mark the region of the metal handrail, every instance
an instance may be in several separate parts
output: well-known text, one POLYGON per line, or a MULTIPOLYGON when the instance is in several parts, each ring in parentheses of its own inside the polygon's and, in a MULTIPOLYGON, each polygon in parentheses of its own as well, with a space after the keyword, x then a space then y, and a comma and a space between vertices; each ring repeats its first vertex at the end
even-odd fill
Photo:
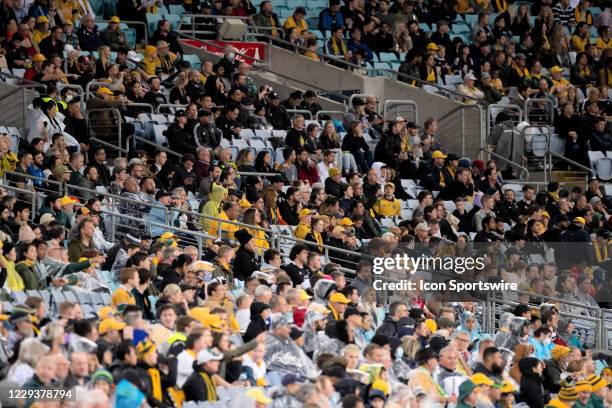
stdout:
POLYGON ((418 107, 415 101, 409 100, 390 100, 385 100, 383 106, 383 119, 386 120, 395 118, 388 118, 387 113, 387 109, 391 106, 399 106, 404 105, 413 106, 414 110, 414 122, 418 124, 418 107))
POLYGON ((295 115, 299 114, 303 116, 307 114, 309 119, 306 120, 312 120, 312 114, 311 112, 307 110, 295 109, 287 109, 286 112, 291 115, 295 115))
POLYGON ((505 157, 493 152, 490 150, 483 147, 481 147, 480 150, 511 165, 519 169, 525 174, 525 178, 528 179, 530 174, 528 169, 525 167, 505 157))
MULTIPOLYGON (((97 142, 112 149, 119 151, 121 158, 121 153, 128 153, 121 147, 122 143, 122 133, 121 128, 122 118, 121 114, 119 110, 115 108, 98 108, 94 109, 88 109, 86 113, 86 119, 88 128, 92 129, 90 118, 90 113, 99 113, 108 112, 112 114, 117 123, 117 135, 118 141, 116 146, 108 142, 98 139, 100 138, 90 137, 90 140, 97 142)), ((89 84, 87 84, 87 88, 89 91, 89 84)))
POLYGON ((162 114, 161 109, 164 108, 184 109, 189 106, 188 105, 174 104, 159 104, 157 107, 157 114, 162 114))
POLYGON ((47 86, 41 83, 29 80, 15 75, 0 71, 0 78, 8 78, 18 80, 20 83, 16 85, 21 87, 34 89, 39 88, 43 90, 43 94, 46 94, 47 90, 47 86))
MULTIPOLYGON (((125 20, 121 20, 121 23, 124 23, 129 26, 131 24, 142 25, 144 29, 144 36, 145 44, 148 44, 148 28, 147 24, 141 21, 125 20)), ((96 17, 95 22, 102 22, 109 23, 110 21, 111 20, 106 20, 98 18, 97 19, 96 17)), ((121 29, 118 31, 122 31, 121 29)))
POLYGON ((183 156, 182 155, 166 147, 162 146, 147 139, 139 136, 134 135, 130 135, 126 140, 125 149, 126 153, 130 148, 130 144, 131 140, 137 140, 143 142, 167 153, 171 154, 176 157, 180 158, 183 156))
POLYGON ((130 102, 126 105, 129 107, 143 107, 149 109, 151 114, 153 114, 155 113, 154 108, 152 104, 144 103, 136 103, 130 102))
POLYGON ((488 135, 493 125, 491 115, 492 117, 492 108, 502 108, 504 109, 498 113, 500 113, 508 109, 518 109, 519 117, 517 123, 523 121, 523 112, 522 108, 518 105, 514 104, 492 104, 487 106, 487 110, 486 111, 487 115, 486 119, 487 123, 486 127, 487 131, 487 135, 488 135))
MULTIPOLYGON (((253 60, 253 61, 257 62, 256 68, 261 71, 273 74, 283 79, 287 84, 289 80, 309 89, 313 89, 318 92, 322 92, 334 95, 336 97, 346 102, 349 98, 344 94, 332 91, 316 86, 316 85, 307 83, 290 77, 284 74, 274 71, 270 68, 263 66, 264 61, 240 52, 235 52, 236 55, 253 60)), ((184 39, 195 40, 218 49, 223 49, 224 46, 214 43, 204 39, 199 39, 185 35, 186 34, 178 33, 184 39)), ((210 52, 205 50, 203 51, 210 52)))
POLYGON ((340 58, 318 51, 312 51, 305 47, 299 45, 295 45, 287 41, 264 34, 252 34, 256 37, 262 37, 267 39, 271 47, 274 42, 286 45, 303 52, 306 51, 313 52, 323 60, 331 60, 346 67, 346 69, 355 69, 368 72, 366 73, 379 72, 389 73, 391 77, 395 76, 399 79, 400 78, 415 82, 421 85, 429 85, 436 88, 442 92, 446 92, 465 99, 469 99, 479 104, 483 104, 483 102, 473 97, 462 94, 454 90, 446 88, 437 84, 430 83, 418 77, 416 77, 388 69, 383 68, 363 67, 346 61, 342 58, 340 58))
POLYGON ((556 157, 572 165, 582 169, 588 173, 592 173, 592 169, 579 163, 572 160, 564 156, 552 151, 548 148, 548 153, 552 156, 556 157))

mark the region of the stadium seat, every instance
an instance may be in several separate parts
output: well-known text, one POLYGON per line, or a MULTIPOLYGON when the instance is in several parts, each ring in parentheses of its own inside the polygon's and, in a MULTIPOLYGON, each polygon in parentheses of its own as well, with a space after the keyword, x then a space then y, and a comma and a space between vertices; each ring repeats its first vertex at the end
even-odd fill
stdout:
POLYGON ((557 134, 553 134, 550 140, 550 150, 555 153, 562 155, 564 154, 565 150, 565 140, 560 138, 557 134))
POLYGON ((462 79, 461 75, 446 75, 445 77, 445 81, 446 85, 455 85, 462 84, 463 82, 463 77, 462 79))
POLYGON ((604 181, 608 181, 612 179, 612 158, 608 157, 604 157, 599 159, 596 164, 596 169, 598 178, 604 181))
MULTIPOLYGON (((466 23, 469 27, 473 27, 476 23, 478 19, 478 18, 477 14, 464 14, 464 18, 466 23)), ((489 21, 493 21, 492 19, 489 21)))
POLYGON ((167 128, 167 126, 165 125, 153 125, 154 135, 155 139, 154 142, 162 146, 168 146, 168 141, 166 137, 163 133, 167 128))
POLYGON ((261 138, 265 140, 271 138, 272 136, 272 132, 269 130, 265 130, 257 129, 259 130, 255 130, 255 136, 261 138))
POLYGON ((190 54, 187 54, 183 55, 183 60, 188 61, 193 69, 200 70, 202 63, 200 59, 197 55, 190 54))
POLYGON ((233 141, 233 146, 234 146, 240 150, 249 148, 249 146, 246 140, 242 139, 235 138, 233 141))
POLYGON ((252 129, 248 129, 241 129, 240 136, 240 138, 245 139, 243 140, 248 140, 254 137, 255 137, 255 135, 252 129))
POLYGON ((148 13, 146 15, 147 26, 149 34, 149 36, 153 36, 153 34, 157 27, 158 21, 162 20, 162 16, 158 14, 148 13))
POLYGON ((591 169, 595 171, 595 174, 597 174, 596 169, 598 160, 602 159, 606 157, 604 153, 600 151, 589 151, 588 154, 591 169))
POLYGON ((398 61, 398 56, 394 53, 389 53, 381 52, 379 55, 379 60, 382 62, 388 62, 386 63, 398 61))
POLYGON ((136 47, 136 33, 135 29, 131 28, 127 28, 122 30, 123 33, 125 37, 126 43, 132 49, 136 47))
POLYGON ((169 10, 170 14, 177 15, 177 16, 182 14, 186 12, 185 8, 183 5, 177 4, 171 4, 167 6, 169 10))

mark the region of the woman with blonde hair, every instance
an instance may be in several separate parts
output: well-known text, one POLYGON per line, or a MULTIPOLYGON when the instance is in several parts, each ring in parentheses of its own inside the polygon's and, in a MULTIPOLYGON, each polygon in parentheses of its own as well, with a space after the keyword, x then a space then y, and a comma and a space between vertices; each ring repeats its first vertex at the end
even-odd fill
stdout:
POLYGON ((108 68, 111 64, 111 50, 109 46, 104 45, 99 47, 97 51, 98 53, 98 58, 95 65, 94 76, 95 79, 100 79, 106 77, 108 68))
POLYGON ((235 162, 236 166, 239 171, 248 172, 256 172, 254 165, 253 167, 254 161, 254 154, 252 149, 245 148, 245 149, 240 150, 238 154, 235 162))
POLYGON ((63 352, 64 338, 65 334, 65 330, 63 326, 58 322, 51 322, 44 326, 41 330, 40 336, 41 340, 44 344, 50 348, 49 354, 59 353, 63 352))
MULTIPOLYGON (((254 237, 254 242, 257 249, 260 254, 265 250, 270 248, 270 245, 265 234, 264 230, 255 229, 251 229, 247 228, 248 232, 254 237)), ((258 209, 254 207, 251 207, 246 210, 243 217, 242 223, 259 227, 262 227, 261 223, 262 223, 261 215, 258 209)))
POLYGON ((554 15, 551 8, 548 6, 542 6, 538 15, 535 20, 534 24, 534 28, 542 24, 546 24, 547 29, 548 33, 552 32, 553 27, 555 26, 554 15))
POLYGON ((569 44, 562 25, 556 25, 553 29, 552 40, 552 44, 551 44, 554 56, 553 59, 556 65, 567 67, 571 65, 571 59, 569 53, 569 44))
POLYGON ((531 26, 529 10, 527 3, 521 3, 517 5, 515 4, 511 6, 514 11, 513 12, 514 15, 510 29, 514 35, 519 36, 524 33, 530 31, 532 27, 531 26))
POLYGON ((413 44, 412 39, 408 30, 405 23, 400 23, 395 28, 393 36, 399 52, 409 52, 413 48, 413 44))
POLYGON ((102 80, 108 83, 108 88, 112 91, 118 91, 125 92, 125 87, 123 83, 124 79, 124 74, 120 71, 119 64, 112 63, 107 66, 106 72, 106 78, 102 80))

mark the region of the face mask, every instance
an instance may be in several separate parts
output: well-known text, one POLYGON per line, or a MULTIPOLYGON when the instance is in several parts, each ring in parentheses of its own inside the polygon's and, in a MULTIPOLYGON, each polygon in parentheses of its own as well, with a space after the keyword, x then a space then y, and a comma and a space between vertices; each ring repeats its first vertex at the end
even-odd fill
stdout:
POLYGON ((340 402, 340 395, 336 390, 330 398, 329 397, 331 406, 335 406, 339 404, 340 402))
POLYGON ((229 56, 228 56, 230 60, 233 60, 235 57, 235 53, 231 52, 233 53, 229 53, 229 56))

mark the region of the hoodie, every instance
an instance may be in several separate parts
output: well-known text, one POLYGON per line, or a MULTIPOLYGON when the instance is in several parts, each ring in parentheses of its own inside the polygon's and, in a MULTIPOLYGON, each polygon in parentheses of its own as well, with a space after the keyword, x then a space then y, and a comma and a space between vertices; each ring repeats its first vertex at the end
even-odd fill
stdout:
POLYGON ((459 319, 460 321, 460 325, 458 331, 464 331, 468 333, 470 337, 471 342, 480 338, 480 327, 478 322, 476 319, 476 325, 471 331, 467 329, 466 325, 466 321, 471 317, 476 316, 472 312, 465 310, 459 319))
MULTIPOLYGON (((214 182, 211 187, 210 200, 203 206, 201 214, 204 216, 214 217, 218 218, 220 214, 220 209, 222 201, 225 200, 228 194, 228 190, 222 186, 214 182)), ((207 231, 210 236, 218 236, 218 222, 202 217, 201 216, 200 222, 203 231, 207 231)))
POLYGON ((546 398, 543 383, 543 377, 535 373, 533 370, 541 361, 533 357, 527 357, 519 360, 519 369, 522 375, 520 386, 520 398, 521 402, 527 403, 530 408, 543 408, 548 398, 546 398))

